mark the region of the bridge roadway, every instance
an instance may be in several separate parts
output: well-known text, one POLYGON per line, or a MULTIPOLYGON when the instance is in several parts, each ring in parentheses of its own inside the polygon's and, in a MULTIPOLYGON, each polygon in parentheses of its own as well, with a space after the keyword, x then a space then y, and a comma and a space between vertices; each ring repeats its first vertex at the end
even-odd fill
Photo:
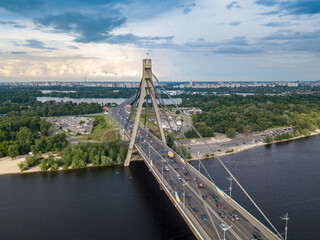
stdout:
MULTIPOLYGON (((224 223, 231 227, 226 233, 226 240, 254 239, 252 232, 260 233, 261 239, 280 239, 239 205, 231 199, 211 182, 190 165, 185 163, 180 156, 176 154, 172 160, 167 157, 167 150, 159 139, 153 135, 147 132, 141 127, 139 127, 139 136, 136 140, 135 145, 149 167, 158 175, 165 186, 175 198, 183 211, 188 217, 192 224, 188 224, 193 232, 197 231, 202 239, 223 239, 223 231, 219 224, 224 223), (228 216, 235 214, 239 215, 239 220, 231 221, 228 216), (219 211, 226 213, 224 218, 219 217, 219 211), (201 182, 205 186, 201 190, 198 187, 201 182), (201 215, 206 214, 207 219, 203 220, 201 215), (221 210, 216 206, 217 202, 221 205, 221 210), (169 169, 168 171, 164 170, 166 165, 169 169), (181 179, 177 179, 177 175, 181 175, 181 179), (218 202, 212 197, 217 196, 218 202)), ((123 129, 127 122, 128 114, 125 110, 124 105, 130 104, 131 98, 112 110, 111 116, 123 129)), ((134 120, 130 119, 127 130, 132 130, 134 120)), ((127 136, 130 137, 130 133, 126 131, 127 136)))

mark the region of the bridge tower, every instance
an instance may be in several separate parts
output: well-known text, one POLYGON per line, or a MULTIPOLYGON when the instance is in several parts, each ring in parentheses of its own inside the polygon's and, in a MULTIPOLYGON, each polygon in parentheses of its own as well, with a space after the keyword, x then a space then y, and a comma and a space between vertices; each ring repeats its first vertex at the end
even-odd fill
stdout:
MULTIPOLYGON (((143 63, 142 76, 141 83, 136 95, 136 99, 139 99, 138 105, 136 109, 136 114, 131 139, 129 145, 127 156, 125 161, 124 166, 129 166, 131 161, 131 157, 133 152, 134 145, 137 133, 138 127, 140 123, 140 118, 143 105, 146 97, 151 99, 152 107, 156 118, 156 122, 160 133, 161 141, 166 145, 165 135, 162 126, 159 108, 157 104, 156 99, 155 92, 156 90, 153 83, 152 68, 152 60, 147 58, 148 59, 143 59, 143 63)), ((129 115, 133 115, 134 109, 132 104, 131 114, 129 115)))

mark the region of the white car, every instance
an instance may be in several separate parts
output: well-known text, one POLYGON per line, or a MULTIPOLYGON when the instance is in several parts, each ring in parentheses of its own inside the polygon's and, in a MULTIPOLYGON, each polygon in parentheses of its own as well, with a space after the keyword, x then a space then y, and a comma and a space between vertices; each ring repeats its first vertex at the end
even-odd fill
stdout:
POLYGON ((179 180, 181 180, 182 179, 180 175, 178 173, 177 178, 179 180))

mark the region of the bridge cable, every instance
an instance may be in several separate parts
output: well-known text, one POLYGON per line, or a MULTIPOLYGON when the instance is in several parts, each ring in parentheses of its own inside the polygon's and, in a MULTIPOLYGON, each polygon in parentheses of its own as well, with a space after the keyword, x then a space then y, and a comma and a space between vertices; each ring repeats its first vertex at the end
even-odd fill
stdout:
MULTIPOLYGON (((202 199, 202 195, 199 189, 197 188, 196 188, 198 193, 198 197, 202 203, 206 211, 217 235, 219 238, 221 240, 221 238, 219 234, 215 224, 213 220, 209 210, 204 199, 202 199)), ((164 107, 162 110, 163 111, 165 115, 165 119, 166 119, 171 131, 171 134, 173 131, 172 127, 170 123, 170 122, 166 116, 165 112, 165 108, 166 109, 168 113, 174 121, 176 120, 172 117, 172 116, 166 105, 161 97, 161 95, 155 89, 155 92, 157 95, 159 103, 160 104, 164 107)), ((183 157, 183 160, 186 165, 188 169, 189 173, 191 173, 191 171, 189 169, 189 165, 179 144, 174 134, 172 134, 173 137, 174 138, 173 141, 178 147, 183 157)), ((195 180, 195 184, 197 187, 197 182, 195 180)), ((176 122, 175 122, 176 126, 177 126, 176 122)), ((170 137, 172 136, 170 135, 169 135, 170 137)), ((164 147, 167 148, 167 146, 164 147)), ((194 180, 193 177, 192 180, 194 180)), ((148 74, 149 76, 149 73, 148 74)))
MULTIPOLYGON (((217 158, 219 162, 230 175, 234 180, 240 188, 254 205, 257 209, 262 215, 270 225, 276 232, 281 239, 283 239, 283 237, 281 235, 271 222, 262 211, 250 196, 245 190, 242 186, 230 171, 224 164, 218 156, 217 157, 217 158)), ((192 128, 203 142, 204 142, 211 152, 213 152, 212 148, 210 146, 207 142, 200 134, 195 128, 191 122, 190 124, 192 128)), ((162 89, 178 109, 180 109, 173 99, 171 97, 164 88, 160 82, 154 74, 153 73, 154 78, 155 78, 162 89)))

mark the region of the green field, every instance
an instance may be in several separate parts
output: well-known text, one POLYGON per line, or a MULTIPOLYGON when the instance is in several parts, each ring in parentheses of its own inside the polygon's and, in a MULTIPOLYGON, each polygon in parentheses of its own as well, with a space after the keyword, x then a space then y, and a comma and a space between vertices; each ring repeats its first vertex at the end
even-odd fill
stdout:
POLYGON ((111 141, 118 140, 120 135, 116 132, 118 131, 116 127, 112 122, 109 116, 107 115, 91 115, 88 117, 94 117, 95 119, 93 126, 93 129, 91 134, 85 135, 75 136, 75 138, 82 140, 105 141, 111 141))

